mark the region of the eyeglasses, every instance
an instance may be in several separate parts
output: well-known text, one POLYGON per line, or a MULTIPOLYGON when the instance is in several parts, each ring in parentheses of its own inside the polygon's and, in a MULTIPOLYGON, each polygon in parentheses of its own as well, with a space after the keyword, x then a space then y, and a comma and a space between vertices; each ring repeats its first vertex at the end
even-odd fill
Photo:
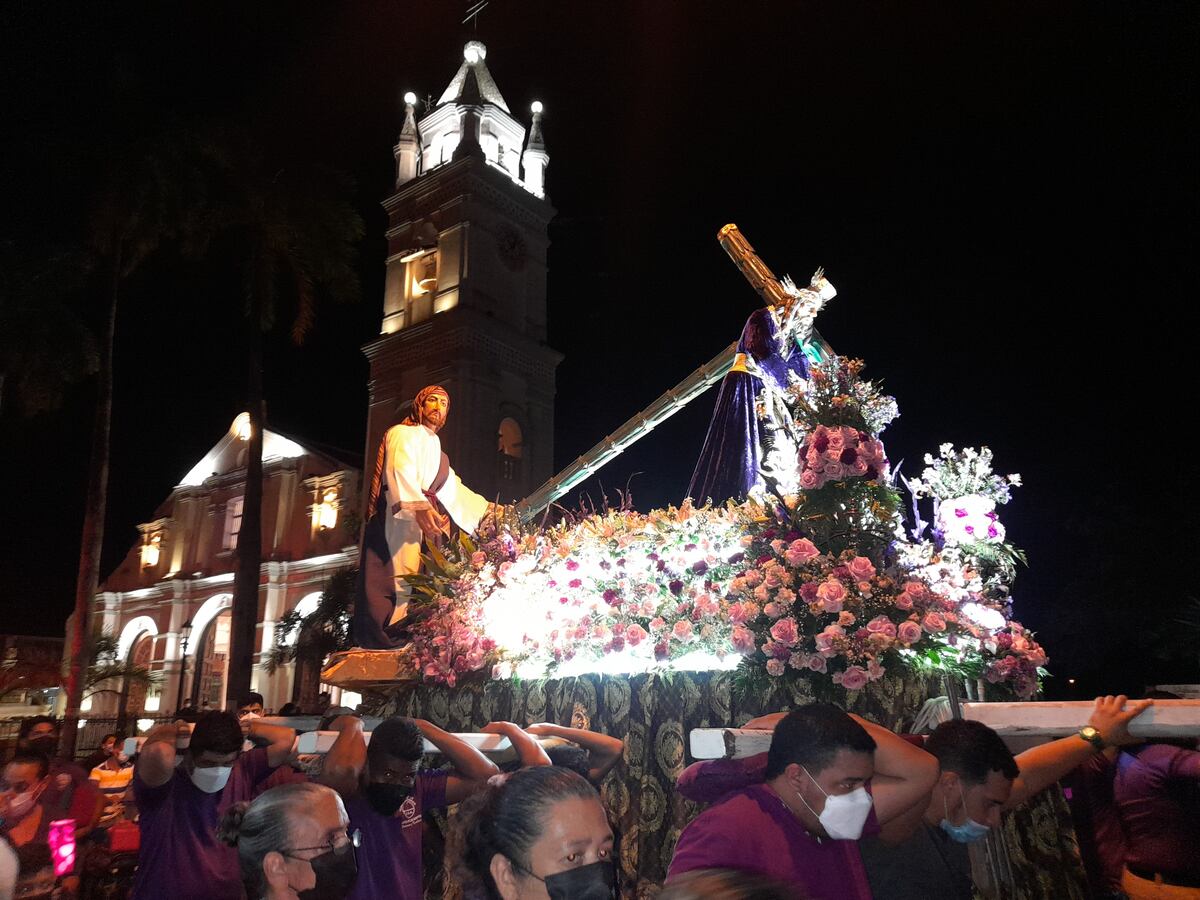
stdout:
POLYGON ((297 853, 318 850, 328 852, 336 852, 351 847, 358 849, 362 843, 362 832, 358 829, 351 831, 344 832, 339 836, 345 840, 334 838, 321 845, 301 848, 282 849, 278 851, 285 856, 293 856, 297 853))

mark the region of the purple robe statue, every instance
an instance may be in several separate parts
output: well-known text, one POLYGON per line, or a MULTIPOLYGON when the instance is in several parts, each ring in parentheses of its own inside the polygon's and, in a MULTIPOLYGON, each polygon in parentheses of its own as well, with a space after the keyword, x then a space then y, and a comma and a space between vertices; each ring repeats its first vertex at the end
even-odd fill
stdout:
POLYGON ((789 372, 808 379, 808 362, 802 348, 794 342, 790 348, 781 347, 776 320, 770 310, 765 307, 750 314, 737 345, 738 355, 733 367, 723 378, 705 441, 688 489, 688 494, 698 505, 710 499, 716 505, 728 499, 743 501, 755 487, 762 484, 760 466, 764 455, 763 428, 756 411, 756 401, 766 378, 774 388, 781 390, 787 387, 789 372), (784 349, 790 349, 790 354, 784 358, 784 349))

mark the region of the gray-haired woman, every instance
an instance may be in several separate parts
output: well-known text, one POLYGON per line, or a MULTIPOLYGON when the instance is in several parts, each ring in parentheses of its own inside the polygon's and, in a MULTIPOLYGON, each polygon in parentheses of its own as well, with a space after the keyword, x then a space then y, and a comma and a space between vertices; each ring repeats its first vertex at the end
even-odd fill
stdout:
POLYGON ((250 803, 241 803, 231 808, 222 819, 218 834, 221 840, 237 849, 247 897, 251 900, 341 900, 349 895, 357 876, 355 849, 358 845, 358 833, 348 834, 348 819, 340 798, 331 788, 313 783, 293 783, 270 789, 250 803))

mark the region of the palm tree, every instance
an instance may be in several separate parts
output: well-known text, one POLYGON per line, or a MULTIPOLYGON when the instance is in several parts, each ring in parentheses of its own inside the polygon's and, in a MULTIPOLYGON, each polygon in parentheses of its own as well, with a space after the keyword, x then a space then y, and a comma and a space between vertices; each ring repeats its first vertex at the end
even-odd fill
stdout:
POLYGON ((288 318, 291 340, 299 346, 314 325, 319 294, 339 303, 358 300, 359 286, 355 265, 356 247, 364 232, 363 221, 349 200, 353 188, 348 178, 328 169, 315 167, 269 170, 255 147, 243 140, 238 155, 233 156, 231 205, 223 217, 242 256, 244 300, 243 314, 248 346, 247 402, 250 424, 242 518, 237 543, 227 696, 237 698, 250 691, 256 633, 261 560, 262 458, 265 411, 263 380, 263 340, 281 318, 288 318))
POLYGON ((199 251, 211 233, 208 198, 213 172, 208 143, 190 128, 174 124, 153 135, 113 147, 98 165, 103 177, 91 207, 88 240, 103 314, 97 338, 98 360, 94 419, 69 655, 70 663, 66 684, 67 706, 62 735, 63 752, 72 754, 88 665, 87 638, 90 633, 90 606, 97 589, 107 501, 113 395, 113 355, 118 307, 124 284, 162 244, 179 241, 187 250, 199 251))

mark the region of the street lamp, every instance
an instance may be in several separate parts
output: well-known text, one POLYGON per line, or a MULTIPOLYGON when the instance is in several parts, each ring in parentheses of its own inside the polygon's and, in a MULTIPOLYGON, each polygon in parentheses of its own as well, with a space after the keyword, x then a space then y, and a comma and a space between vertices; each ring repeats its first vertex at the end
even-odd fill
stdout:
POLYGON ((190 619, 181 625, 179 630, 180 640, 180 668, 176 707, 176 715, 182 706, 184 686, 186 678, 186 655, 189 644, 189 640, 193 627, 190 619))

